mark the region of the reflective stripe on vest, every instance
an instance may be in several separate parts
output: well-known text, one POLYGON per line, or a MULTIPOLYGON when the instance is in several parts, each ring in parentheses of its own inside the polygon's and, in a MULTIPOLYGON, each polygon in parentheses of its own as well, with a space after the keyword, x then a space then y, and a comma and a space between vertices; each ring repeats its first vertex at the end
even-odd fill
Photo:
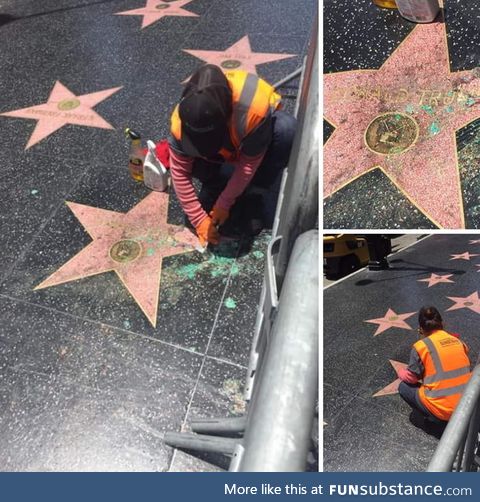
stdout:
MULTIPOLYGON (((280 106, 281 97, 270 84, 256 76, 241 70, 235 70, 225 73, 232 93, 232 115, 229 125, 229 136, 219 152, 226 160, 233 160, 241 146, 243 139, 253 130, 272 112, 280 106)), ((181 123, 177 104, 171 116, 171 133, 181 144, 181 123)))
POLYGON ((452 412, 459 400, 471 373, 469 361, 464 344, 444 331, 439 330, 428 337, 417 342, 414 345, 425 368, 423 383, 419 390, 418 396, 423 405, 434 415, 443 420, 449 420, 452 412))
MULTIPOLYGON (((247 132, 247 127, 248 111, 252 103, 256 93, 259 79, 255 75, 249 74, 246 77, 242 90, 233 112, 233 118, 232 116, 234 141, 238 144, 240 144, 242 138, 246 136, 247 132)), ((235 96, 234 101, 235 103, 235 96)))
POLYGON ((436 370, 435 374, 429 376, 424 378, 423 381, 424 384, 429 384, 444 380, 446 380, 454 378, 470 373, 470 365, 459 368, 454 370, 444 371, 441 362, 438 352, 433 343, 428 337, 422 340, 426 344, 433 361, 436 370))

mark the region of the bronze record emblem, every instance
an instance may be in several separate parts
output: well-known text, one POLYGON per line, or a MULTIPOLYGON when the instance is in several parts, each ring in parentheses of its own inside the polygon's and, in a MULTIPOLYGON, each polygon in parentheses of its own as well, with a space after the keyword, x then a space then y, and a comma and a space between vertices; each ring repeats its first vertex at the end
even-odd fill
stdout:
POLYGON ((116 243, 111 247, 110 251, 110 255, 113 260, 120 263, 124 263, 132 261, 136 259, 141 253, 142 249, 141 245, 137 242, 133 240, 121 240, 116 243))
POLYGON ((235 69, 241 66, 241 62, 237 60, 225 60, 219 65, 223 68, 228 69, 235 69))
POLYGON ((57 106, 59 110, 66 111, 72 110, 76 108, 81 104, 79 100, 74 98, 68 98, 59 102, 57 106))
POLYGON ((368 126, 365 133, 365 142, 369 149, 376 153, 387 155, 393 155, 402 153, 414 145, 418 138, 419 132, 419 128, 417 123, 414 119, 407 115, 399 112, 392 112, 377 116, 368 126))
POLYGON ((161 10, 166 9, 170 7, 169 5, 164 3, 165 4, 159 4, 154 7, 158 10, 161 10))

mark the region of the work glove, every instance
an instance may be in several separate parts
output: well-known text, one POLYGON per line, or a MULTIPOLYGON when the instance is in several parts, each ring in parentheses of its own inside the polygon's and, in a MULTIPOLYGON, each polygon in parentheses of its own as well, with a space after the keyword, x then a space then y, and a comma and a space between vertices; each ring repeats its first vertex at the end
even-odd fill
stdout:
POLYGON ((229 216, 229 211, 222 208, 216 205, 215 205, 210 214, 211 219, 212 219, 215 226, 223 225, 228 218, 229 216))
POLYGON ((209 243, 217 245, 219 242, 219 234, 217 230, 215 225, 210 217, 206 216, 202 221, 196 228, 196 232, 200 242, 201 246, 205 246, 209 243))

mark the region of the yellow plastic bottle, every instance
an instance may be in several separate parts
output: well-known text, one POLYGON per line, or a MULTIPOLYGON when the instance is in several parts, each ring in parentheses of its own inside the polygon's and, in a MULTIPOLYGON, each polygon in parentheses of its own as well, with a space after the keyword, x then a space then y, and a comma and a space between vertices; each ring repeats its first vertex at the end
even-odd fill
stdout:
POLYGON ((143 169, 144 162, 145 158, 145 154, 142 147, 141 143, 141 139, 139 134, 129 128, 128 127, 125 131, 126 136, 131 140, 131 146, 129 156, 129 160, 128 164, 129 170, 131 176, 135 181, 140 182, 144 180, 143 169))
POLYGON ((387 8, 396 9, 397 7, 395 0, 372 0, 374 4, 378 6, 383 8, 387 8))

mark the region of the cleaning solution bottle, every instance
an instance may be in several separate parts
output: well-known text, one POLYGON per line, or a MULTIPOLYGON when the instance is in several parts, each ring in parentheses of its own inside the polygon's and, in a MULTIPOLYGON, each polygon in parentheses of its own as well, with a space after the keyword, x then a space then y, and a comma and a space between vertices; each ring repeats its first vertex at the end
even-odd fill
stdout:
POLYGON ((393 9, 397 8, 397 6, 395 0, 373 0, 373 3, 378 6, 384 8, 389 8, 393 9))
POLYGON ((155 144, 150 139, 147 143, 147 152, 143 167, 144 184, 153 191, 165 191, 168 189, 169 179, 169 172, 157 156, 155 144))
POLYGON ((416 23, 428 23, 434 21, 440 9, 438 0, 396 0, 398 11, 405 18, 416 23))
POLYGON ((145 153, 143 148, 142 148, 140 135, 134 131, 129 128, 128 127, 125 131, 126 136, 131 140, 131 146, 129 154, 129 160, 128 165, 131 177, 136 181, 140 182, 144 180, 143 171, 143 166, 145 158, 145 153))

